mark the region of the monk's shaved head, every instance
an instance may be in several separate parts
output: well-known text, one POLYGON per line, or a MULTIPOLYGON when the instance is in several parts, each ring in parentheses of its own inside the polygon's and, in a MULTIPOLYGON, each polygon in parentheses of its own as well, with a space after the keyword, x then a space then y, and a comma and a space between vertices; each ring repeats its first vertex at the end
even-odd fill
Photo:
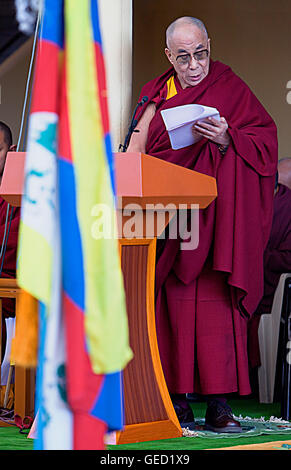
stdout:
POLYGON ((196 18, 185 16, 177 19, 169 25, 166 31, 166 38, 167 46, 165 49, 165 54, 175 70, 178 79, 183 89, 190 86, 195 86, 201 82, 207 75, 209 71, 210 61, 210 40, 208 36, 206 28, 202 21, 196 18), (184 65, 181 61, 182 56, 184 59, 184 65))
POLYGON ((279 183, 280 183, 290 188, 291 190, 291 157, 286 157, 281 159, 278 163, 278 171, 279 179, 278 177, 279 183))
POLYGON ((204 33, 205 33, 207 39, 208 39, 208 35, 207 30, 203 22, 197 18, 185 16, 177 19, 169 25, 166 31, 166 41, 167 47, 169 47, 175 31, 177 27, 182 27, 187 24, 191 24, 195 26, 199 29, 204 33))
POLYGON ((12 134, 10 129, 8 125, 1 121, 0 122, 0 131, 2 131, 4 135, 4 140, 9 148, 11 147, 12 143, 12 134))

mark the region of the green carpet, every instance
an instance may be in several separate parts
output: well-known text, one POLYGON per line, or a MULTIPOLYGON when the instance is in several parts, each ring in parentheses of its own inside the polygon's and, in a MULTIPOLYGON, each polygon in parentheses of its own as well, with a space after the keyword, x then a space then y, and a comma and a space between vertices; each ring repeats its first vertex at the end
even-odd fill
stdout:
MULTIPOLYGON (((109 445, 107 450, 199 450, 248 444, 278 441, 291 440, 291 432, 279 434, 273 434, 250 437, 244 436, 238 437, 218 437, 186 437, 178 438, 115 446, 109 445)), ((238 416, 257 418, 265 417, 265 420, 269 420, 271 416, 280 418, 280 406, 278 403, 272 404, 259 404, 256 399, 238 399, 229 402, 234 414, 238 416)), ((33 450, 33 440, 27 438, 26 434, 20 434, 17 427, 0 427, 0 450, 33 450)), ((206 407, 206 403, 195 403, 191 404, 195 417, 204 417, 206 407)))
MULTIPOLYGON (((291 433, 282 432, 282 434, 272 434, 255 436, 227 437, 186 437, 171 439, 115 446, 111 445, 107 447, 110 450, 198 450, 225 447, 248 444, 269 442, 281 440, 291 440, 291 433)), ((261 404, 255 399, 243 399, 231 400, 228 402, 236 416, 240 416, 254 418, 259 418, 263 417, 268 421, 272 416, 280 418, 280 403, 268 404, 261 404)), ((205 416, 206 406, 205 402, 191 404, 194 414, 197 418, 205 416)))
POLYGON ((19 428, 15 427, 0 427, 0 450, 33 450, 33 442, 30 438, 29 440, 26 435, 19 432, 19 428))

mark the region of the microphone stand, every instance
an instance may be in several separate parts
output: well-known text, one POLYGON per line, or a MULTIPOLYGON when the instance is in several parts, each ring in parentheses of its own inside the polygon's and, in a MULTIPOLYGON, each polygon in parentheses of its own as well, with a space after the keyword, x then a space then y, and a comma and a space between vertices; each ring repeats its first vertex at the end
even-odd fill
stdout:
POLYGON ((123 145, 121 143, 119 146, 119 151, 124 152, 126 152, 130 139, 131 136, 133 132, 138 132, 140 131, 136 131, 135 128, 138 122, 137 118, 136 120, 135 118, 138 108, 144 104, 148 99, 148 97, 144 96, 141 101, 136 105, 127 134, 123 145))

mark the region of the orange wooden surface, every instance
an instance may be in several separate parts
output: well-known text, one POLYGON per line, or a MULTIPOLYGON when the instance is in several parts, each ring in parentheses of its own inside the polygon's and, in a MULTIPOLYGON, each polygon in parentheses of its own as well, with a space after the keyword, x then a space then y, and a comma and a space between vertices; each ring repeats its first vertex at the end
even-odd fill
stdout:
POLYGON ((116 183, 117 196, 123 199, 122 205, 129 203, 140 203, 144 209, 146 204, 155 204, 160 203, 167 204, 171 203, 178 204, 198 204, 202 209, 208 206, 217 196, 216 180, 212 177, 182 167, 145 154, 137 153, 115 153, 116 183))
POLYGON ((117 433, 116 444, 120 445, 122 444, 151 441, 153 440, 170 439, 176 437, 181 437, 182 433, 178 432, 177 428, 173 422, 174 421, 168 420, 159 421, 136 424, 130 425, 126 425, 124 431, 121 433, 117 433))
POLYGON ((149 249, 147 267, 147 290, 146 294, 147 310, 147 316, 148 336, 150 345, 151 355, 153 365, 156 379, 158 384, 162 400, 166 409, 170 421, 175 427, 175 436, 181 436, 181 428, 169 394, 164 376, 159 353, 156 329, 155 312, 155 277, 156 255, 156 239, 153 239, 149 245, 149 249))
MULTIPOLYGON (((199 173, 145 154, 137 153, 114 153, 116 173, 116 179, 117 197, 122 199, 122 205, 135 202, 139 204, 144 208, 146 204, 155 204, 160 203, 167 204, 171 203, 178 204, 199 204, 200 208, 205 208, 216 198, 217 194, 216 182, 214 178, 199 173)), ((25 156, 25 152, 8 152, 1 185, 0 188, 0 195, 13 206, 20 206, 23 192, 25 156)))
POLYGON ((124 282, 126 295, 129 330, 129 340, 134 356, 125 369, 123 375, 124 388, 125 430, 116 434, 116 443, 120 444, 160 439, 181 437, 182 432, 168 392, 161 365, 158 348, 155 324, 155 305, 154 292, 156 248, 156 238, 151 239, 134 239, 130 240, 124 239, 120 241, 121 263, 124 276, 124 282))
POLYGON ((117 222, 119 238, 125 238, 129 239, 133 238, 131 232, 132 228, 134 231, 134 238, 152 238, 155 236, 160 236, 177 212, 175 209, 163 210, 148 209, 144 210, 139 209, 135 211, 132 210, 127 212, 127 208, 117 209, 117 222), (130 224, 128 228, 126 223, 130 224), (133 223, 133 218, 134 220, 134 226, 133 223))
POLYGON ((2 180, 0 187, 0 195, 8 202, 13 206, 20 207, 21 203, 21 198, 23 193, 24 175, 25 156, 25 152, 8 152, 4 169, 2 180))

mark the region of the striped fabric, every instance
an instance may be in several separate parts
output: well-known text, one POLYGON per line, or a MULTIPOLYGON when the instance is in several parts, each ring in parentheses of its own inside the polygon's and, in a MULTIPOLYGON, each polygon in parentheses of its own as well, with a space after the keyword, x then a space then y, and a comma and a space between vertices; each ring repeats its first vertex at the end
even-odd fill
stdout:
POLYGON ((128 331, 125 300, 116 233, 114 198, 114 160, 112 155, 107 102, 105 73, 98 13, 97 0, 45 0, 38 48, 32 106, 30 118, 24 192, 19 244, 18 283, 40 301, 40 345, 38 379, 38 448, 98 449, 103 448, 103 437, 106 430, 123 429, 122 371, 132 356, 128 341, 128 331), (68 416, 64 442, 58 445, 52 433, 47 432, 53 419, 58 413, 60 402, 68 416), (92 229, 96 212, 103 207, 110 215, 111 237, 96 236, 92 229), (59 403, 53 403, 46 392, 48 386, 55 387, 59 403), (56 350, 60 350, 60 356, 56 357, 56 350), (48 366, 51 370, 48 382, 48 366))

